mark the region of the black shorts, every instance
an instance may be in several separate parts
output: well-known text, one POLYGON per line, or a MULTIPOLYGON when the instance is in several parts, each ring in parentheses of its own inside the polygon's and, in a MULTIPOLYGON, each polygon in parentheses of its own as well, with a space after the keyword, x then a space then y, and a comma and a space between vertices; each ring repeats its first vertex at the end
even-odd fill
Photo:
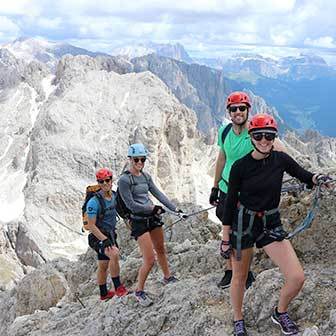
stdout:
POLYGON ((146 217, 148 218, 140 219, 132 219, 130 220, 131 228, 131 236, 136 240, 142 235, 147 232, 149 232, 157 228, 162 226, 164 223, 160 221, 161 220, 155 217, 146 217))
POLYGON ((222 222, 223 221, 224 213, 225 209, 226 199, 227 194, 223 192, 220 190, 219 200, 218 204, 216 208, 216 215, 218 219, 222 222))
MULTIPOLYGON (((263 222, 261 217, 255 216, 253 226, 251 231, 251 235, 243 235, 242 240, 241 249, 253 248, 255 244, 257 248, 261 248, 276 241, 284 240, 282 239, 276 239, 271 237, 266 234, 263 235, 264 229, 263 222)), ((266 216, 266 228, 269 230, 282 227, 279 211, 273 214, 266 216)), ((243 232, 247 229, 249 225, 250 215, 245 213, 244 212, 243 221, 243 232)), ((231 233, 230 237, 230 241, 233 248, 236 249, 237 247, 237 236, 231 233)), ((237 231, 238 223, 237 225, 238 214, 238 210, 232 227, 232 231, 237 231)))
MULTIPOLYGON (((89 246, 97 252, 97 256, 98 260, 110 260, 109 257, 102 253, 100 253, 100 248, 99 244, 100 240, 94 236, 91 232, 88 237, 88 242, 89 246)), ((114 231, 110 232, 105 232, 107 231, 100 230, 103 234, 113 242, 114 242, 116 247, 118 247, 117 240, 117 235, 114 231)))

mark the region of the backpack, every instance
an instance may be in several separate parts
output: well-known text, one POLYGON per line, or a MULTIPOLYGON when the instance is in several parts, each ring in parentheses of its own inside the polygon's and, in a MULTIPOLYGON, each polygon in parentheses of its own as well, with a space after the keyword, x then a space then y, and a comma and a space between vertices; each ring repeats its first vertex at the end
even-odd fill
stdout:
MULTIPOLYGON (((127 207, 123 199, 122 199, 118 186, 116 193, 116 210, 119 216, 124 219, 129 219, 131 214, 132 214, 131 210, 128 208, 127 207)), ((131 190, 132 192, 132 187, 136 185, 137 184, 134 180, 134 178, 132 174, 128 171, 126 171, 122 174, 127 174, 129 177, 131 186, 131 190)), ((147 174, 143 172, 142 173, 142 174, 145 178, 147 182, 148 185, 149 183, 149 178, 147 174)))
POLYGON ((231 129, 232 127, 232 123, 229 123, 224 129, 222 133, 222 143, 224 147, 224 144, 226 137, 231 129))
POLYGON ((103 197, 99 192, 101 189, 99 185, 89 185, 91 186, 87 186, 85 200, 82 206, 82 218, 83 226, 82 230, 84 233, 84 230, 89 230, 88 227, 88 218, 87 214, 86 209, 87 204, 90 199, 95 196, 98 200, 99 201, 100 209, 99 213, 96 219, 96 225, 99 226, 99 225, 103 220, 105 212, 105 203, 103 197))

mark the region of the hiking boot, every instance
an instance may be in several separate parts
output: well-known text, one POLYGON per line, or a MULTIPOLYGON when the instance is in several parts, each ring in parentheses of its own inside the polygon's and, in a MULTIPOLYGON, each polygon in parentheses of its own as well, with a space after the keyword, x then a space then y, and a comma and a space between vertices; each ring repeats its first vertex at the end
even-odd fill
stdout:
POLYGON ((121 284, 116 290, 116 295, 119 297, 126 296, 128 293, 128 291, 125 286, 121 284))
POLYGON ((237 320, 239 321, 234 321, 234 336, 248 336, 248 334, 246 330, 244 320, 237 320))
POLYGON ((141 306, 147 307, 153 304, 153 302, 144 291, 136 291, 135 293, 135 297, 138 302, 141 306))
POLYGON ((232 270, 226 270, 224 275, 220 282, 216 285, 220 288, 223 289, 230 287, 231 282, 232 278, 232 270))
POLYGON ((248 275, 246 282, 246 289, 247 289, 252 285, 255 280, 256 280, 252 271, 250 271, 249 270, 248 275))
POLYGON ((174 276, 172 275, 167 278, 164 277, 162 280, 162 283, 165 285, 172 283, 178 282, 179 280, 174 276))
POLYGON ((110 290, 110 292, 109 290, 105 296, 100 296, 100 300, 104 301, 107 300, 111 299, 115 294, 115 292, 110 290))
POLYGON ((283 313, 279 313, 276 306, 272 315, 271 318, 274 323, 280 326, 281 330, 284 335, 296 335, 299 333, 299 329, 295 323, 291 320, 287 312, 283 313))

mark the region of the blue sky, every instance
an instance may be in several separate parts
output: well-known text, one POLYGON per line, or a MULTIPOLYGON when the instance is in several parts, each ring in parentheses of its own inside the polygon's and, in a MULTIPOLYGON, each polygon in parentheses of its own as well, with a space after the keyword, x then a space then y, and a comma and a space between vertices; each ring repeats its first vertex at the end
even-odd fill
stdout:
POLYGON ((158 0, 154 1, 144 0, 131 1, 117 0, 59 0, 55 1, 39 0, 0 0, 0 43, 6 43, 20 36, 41 37, 55 41, 65 41, 88 49, 108 52, 117 47, 150 40, 158 43, 181 42, 192 55, 214 57, 219 56, 228 49, 244 48, 253 50, 272 49, 285 54, 293 48, 313 48, 333 58, 336 50, 336 0, 303 0, 299 1, 289 0, 202 0, 174 1, 158 0))

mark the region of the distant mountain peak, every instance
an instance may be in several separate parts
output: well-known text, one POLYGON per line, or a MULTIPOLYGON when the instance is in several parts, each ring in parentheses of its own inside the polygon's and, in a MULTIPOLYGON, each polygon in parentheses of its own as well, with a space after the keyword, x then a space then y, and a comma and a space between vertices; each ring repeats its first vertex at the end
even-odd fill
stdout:
POLYGON ((93 57, 100 55, 105 55, 107 54, 94 52, 81 48, 77 47, 65 42, 61 42, 51 41, 41 37, 20 37, 13 41, 2 46, 2 48, 6 49, 12 53, 17 59, 21 59, 28 63, 32 61, 36 61, 44 63, 50 68, 55 69, 57 63, 60 58, 66 54, 77 55, 87 55, 93 57))
POLYGON ((166 43, 158 43, 151 41, 142 42, 130 45, 127 45, 116 48, 112 52, 113 55, 122 55, 127 57, 130 59, 137 57, 141 57, 150 54, 154 53, 160 56, 171 58, 188 63, 192 63, 192 60, 182 44, 178 43, 173 44, 169 43, 165 44, 166 43))

